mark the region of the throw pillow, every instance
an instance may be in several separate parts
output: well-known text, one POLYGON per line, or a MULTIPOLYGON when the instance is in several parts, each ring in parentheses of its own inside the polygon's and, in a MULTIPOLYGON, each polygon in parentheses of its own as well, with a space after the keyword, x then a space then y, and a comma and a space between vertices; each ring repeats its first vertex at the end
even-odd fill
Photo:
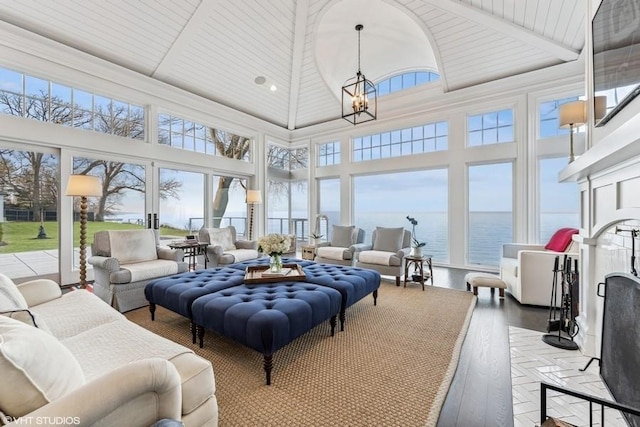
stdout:
POLYGON ((108 230, 111 254, 111 257, 117 258, 120 264, 126 264, 154 260, 158 259, 157 252, 156 231, 152 229, 147 229, 143 230, 108 230))
POLYGON ((228 227, 224 228, 219 229, 213 228, 208 229, 209 231, 209 237, 211 246, 222 246, 224 251, 232 250, 236 250, 235 242, 233 240, 231 229, 228 227))
POLYGON ((574 228, 561 228, 555 232, 545 247, 546 250, 554 251, 559 252, 564 252, 568 248, 572 241, 572 236, 580 231, 574 228))
POLYGON ((373 243, 373 250, 389 252, 398 252, 402 247, 404 232, 404 227, 394 228, 376 227, 376 235, 375 240, 373 243))
POLYGON ((85 383, 84 374, 78 362, 70 351, 54 337, 36 328, 31 327, 15 320, 0 315, 0 372, 2 372, 2 381, 0 381, 0 411, 13 418, 24 416, 46 404, 61 397, 85 383))
POLYGON ((29 325, 42 328, 49 333, 49 330, 45 323, 34 314, 29 311, 28 303, 10 278, 4 274, 0 274, 0 314, 19 320, 29 325))
POLYGON ((355 243, 353 238, 355 227, 354 225, 349 226, 345 226, 333 225, 332 235, 331 246, 336 247, 348 247, 355 243))

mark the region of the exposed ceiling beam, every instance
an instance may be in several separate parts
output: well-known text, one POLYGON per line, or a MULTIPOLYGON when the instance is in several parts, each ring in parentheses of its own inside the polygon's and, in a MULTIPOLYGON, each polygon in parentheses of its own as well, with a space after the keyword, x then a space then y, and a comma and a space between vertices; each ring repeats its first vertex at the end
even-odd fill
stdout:
POLYGON ((296 13, 292 51, 291 68, 291 76, 289 94, 289 102, 288 129, 291 130, 295 129, 296 121, 297 117, 298 101, 300 94, 300 84, 302 72, 302 67, 307 26, 309 4, 309 0, 297 0, 296 5, 296 13))
POLYGON ((504 20, 467 4, 454 0, 422 0, 427 3, 441 10, 471 21, 503 34, 507 37, 519 39, 522 42, 547 52, 557 58, 564 61, 572 61, 578 59, 580 52, 563 45, 531 31, 527 29, 504 20))
POLYGON ((182 30, 164 56, 151 75, 152 77, 161 79, 168 76, 173 65, 181 59, 181 55, 185 48, 192 42, 199 37, 199 33, 206 24, 208 19, 214 11, 217 1, 213 0, 202 0, 193 13, 185 25, 182 30))

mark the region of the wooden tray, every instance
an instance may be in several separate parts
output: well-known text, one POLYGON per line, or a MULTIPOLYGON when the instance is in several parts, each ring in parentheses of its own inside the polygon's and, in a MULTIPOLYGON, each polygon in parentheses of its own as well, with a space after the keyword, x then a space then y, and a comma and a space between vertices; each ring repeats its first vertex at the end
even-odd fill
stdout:
POLYGON ((245 284, 272 283, 290 281, 302 281, 306 279, 306 276, 299 264, 283 264, 283 268, 291 268, 292 270, 289 274, 282 276, 263 276, 262 273, 270 269, 268 265, 262 265, 248 266, 245 271, 245 276, 244 280, 245 284))

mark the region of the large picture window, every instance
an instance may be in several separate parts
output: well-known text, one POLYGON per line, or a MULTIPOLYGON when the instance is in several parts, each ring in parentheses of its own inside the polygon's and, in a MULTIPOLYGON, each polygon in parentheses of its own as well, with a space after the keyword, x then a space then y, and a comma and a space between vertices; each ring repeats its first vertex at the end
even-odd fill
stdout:
POLYGON ((495 163, 497 164, 475 165, 468 167, 468 187, 469 191, 468 210, 468 263, 491 266, 498 266, 500 261, 501 245, 513 241, 513 178, 512 163, 495 163))
POLYGON ((407 214, 417 220, 416 237, 419 241, 427 243, 423 253, 433 255, 434 261, 449 262, 448 227, 448 169, 429 170, 360 176, 354 178, 354 224, 365 231, 365 242, 370 242, 373 230, 378 226, 387 227, 403 227, 411 231, 411 225, 406 218, 407 214), (429 197, 415 197, 427 193, 429 197))
POLYGON ((547 243, 554 232, 560 228, 569 227, 579 228, 579 190, 577 182, 558 182, 558 175, 561 170, 566 167, 567 161, 566 157, 557 158, 541 159, 539 163, 539 235, 540 243, 547 243))
POLYGON ((578 97, 570 97, 567 98, 545 102, 539 104, 539 126, 540 138, 546 138, 561 135, 566 135, 569 133, 569 129, 559 127, 559 111, 560 105, 578 100, 578 97))

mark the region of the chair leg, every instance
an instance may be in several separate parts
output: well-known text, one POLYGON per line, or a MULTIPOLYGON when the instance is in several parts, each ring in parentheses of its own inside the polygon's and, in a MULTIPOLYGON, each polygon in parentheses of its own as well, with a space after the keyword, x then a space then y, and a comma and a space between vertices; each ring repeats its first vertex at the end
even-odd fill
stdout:
POLYGON ((398 276, 396 276, 396 286, 398 286, 399 288, 400 284, 400 277, 398 276))
POLYGON ((499 297, 504 298, 504 290, 505 289, 501 288, 499 290, 499 297))

